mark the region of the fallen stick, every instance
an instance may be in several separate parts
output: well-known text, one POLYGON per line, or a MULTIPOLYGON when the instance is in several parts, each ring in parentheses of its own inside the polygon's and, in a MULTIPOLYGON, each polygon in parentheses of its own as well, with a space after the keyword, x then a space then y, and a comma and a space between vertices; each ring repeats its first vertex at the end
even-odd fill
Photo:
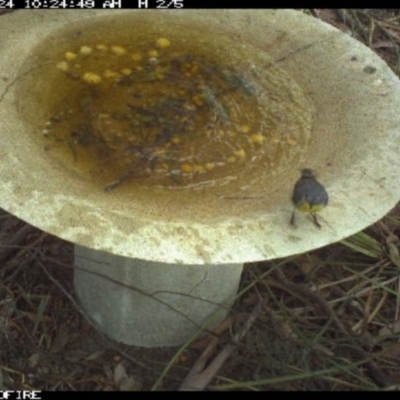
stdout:
POLYGON ((261 308, 262 303, 260 301, 254 308, 243 327, 234 335, 230 343, 227 344, 222 350, 211 362, 205 369, 205 366, 213 353, 220 339, 216 337, 213 338, 210 343, 197 360, 189 373, 178 390, 181 391, 199 391, 203 390, 217 373, 224 363, 236 348, 239 342, 244 336, 253 324, 261 312, 262 306, 261 308))

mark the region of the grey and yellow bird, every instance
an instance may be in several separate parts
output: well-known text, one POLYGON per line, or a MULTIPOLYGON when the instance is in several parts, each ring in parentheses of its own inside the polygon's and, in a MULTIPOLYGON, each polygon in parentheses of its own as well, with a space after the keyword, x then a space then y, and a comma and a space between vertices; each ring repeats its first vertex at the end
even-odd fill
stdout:
POLYGON ((293 226, 295 222, 295 214, 296 210, 304 212, 308 212, 311 216, 315 225, 319 228, 321 228, 321 226, 317 219, 316 213, 320 211, 328 205, 329 197, 325 187, 317 181, 313 170, 307 168, 301 170, 301 176, 295 185, 292 196, 292 200, 294 208, 290 222, 293 226))

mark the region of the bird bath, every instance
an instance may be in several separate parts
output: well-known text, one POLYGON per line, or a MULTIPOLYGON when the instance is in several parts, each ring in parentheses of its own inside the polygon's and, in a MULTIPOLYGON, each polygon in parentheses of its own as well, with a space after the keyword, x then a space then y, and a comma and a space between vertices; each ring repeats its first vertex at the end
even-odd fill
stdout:
POLYGON ((237 291, 243 263, 277 258, 305 252, 338 241, 372 224, 389 211, 400 198, 399 170, 400 118, 396 106, 400 99, 400 82, 385 63, 365 46, 323 22, 290 10, 212 10, 124 11, 83 10, 44 12, 20 11, 1 17, 0 41, 0 132, 2 143, 0 157, 1 207, 44 231, 75 243, 75 291, 85 310, 104 332, 120 342, 149 347, 179 345, 215 313, 214 324, 226 315, 237 291), (290 196, 300 168, 316 168, 329 193, 331 203, 320 215, 321 230, 299 215, 297 229, 289 224, 292 208, 290 196))

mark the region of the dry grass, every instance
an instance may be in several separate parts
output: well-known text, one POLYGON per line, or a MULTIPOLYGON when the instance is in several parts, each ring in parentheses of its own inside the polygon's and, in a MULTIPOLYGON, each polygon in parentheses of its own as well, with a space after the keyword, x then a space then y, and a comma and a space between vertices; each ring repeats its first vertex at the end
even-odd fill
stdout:
MULTIPOLYGON (((287 259, 247 265, 238 297, 229 319, 219 327, 218 336, 195 341, 176 349, 134 349, 113 343, 92 328, 82 315, 73 297, 72 282, 72 249, 71 245, 29 226, 4 212, 0 214, 0 389, 77 390, 138 390, 161 389, 173 390, 179 387, 202 352, 208 350, 201 360, 210 368, 209 377, 199 374, 206 389, 221 390, 388 390, 400 388, 400 208, 396 207, 391 213, 373 226, 339 243, 305 254, 287 259), (208 364, 205 355, 212 357, 226 354, 208 364)), ((298 10, 324 20, 349 33, 366 44, 383 57, 396 73, 400 74, 400 10, 324 10, 298 10)))

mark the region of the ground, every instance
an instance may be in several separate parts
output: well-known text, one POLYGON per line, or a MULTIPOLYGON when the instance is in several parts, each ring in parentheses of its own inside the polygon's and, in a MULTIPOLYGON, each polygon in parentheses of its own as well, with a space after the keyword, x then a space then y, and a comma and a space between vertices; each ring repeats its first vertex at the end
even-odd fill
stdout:
MULTIPOLYGON (((312 252, 291 258, 246 265, 238 297, 228 319, 218 327, 216 333, 176 349, 138 349, 114 343, 96 330, 84 316, 74 298, 72 283, 72 245, 30 226, 5 212, 0 211, 0 390, 165 390, 177 390, 180 386, 195 385, 198 389, 213 390, 239 389, 248 391, 271 390, 398 390, 400 386, 400 209, 398 205, 391 213, 368 229, 340 242, 312 252), (206 373, 191 373, 189 380, 185 380, 193 366, 201 372, 202 362, 206 359, 205 348, 212 354, 206 373)), ((299 10, 330 23, 368 45, 387 61, 397 75, 400 71, 400 10, 343 10, 313 9, 299 10)))

